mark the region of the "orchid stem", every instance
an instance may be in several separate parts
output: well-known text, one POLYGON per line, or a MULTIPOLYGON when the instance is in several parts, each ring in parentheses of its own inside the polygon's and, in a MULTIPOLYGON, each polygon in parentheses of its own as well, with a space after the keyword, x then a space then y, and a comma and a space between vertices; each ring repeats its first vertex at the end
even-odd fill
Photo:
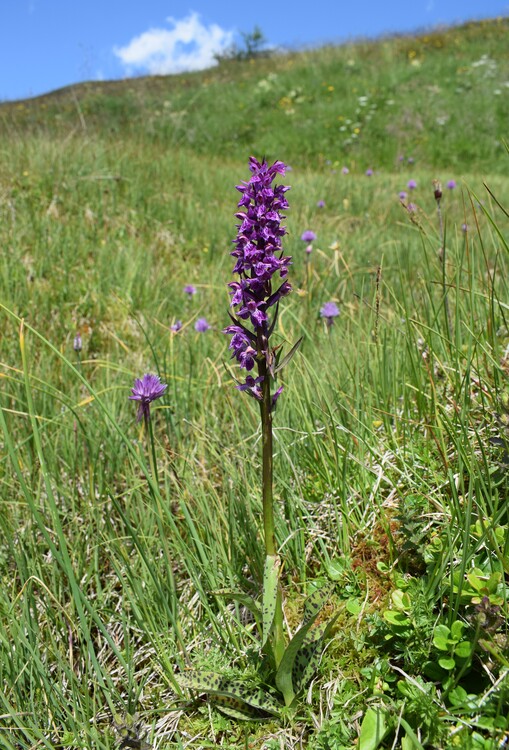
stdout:
MULTIPOLYGON (((266 556, 277 556, 274 522, 273 477, 273 451, 271 377, 267 367, 266 358, 258 360, 259 375, 263 377, 262 388, 262 398, 260 402, 262 429, 262 457, 263 475, 262 482, 264 538, 266 556)), ((283 625, 282 592, 280 583, 277 592, 276 606, 274 618, 272 647, 276 668, 279 666, 285 650, 285 643, 283 625)))

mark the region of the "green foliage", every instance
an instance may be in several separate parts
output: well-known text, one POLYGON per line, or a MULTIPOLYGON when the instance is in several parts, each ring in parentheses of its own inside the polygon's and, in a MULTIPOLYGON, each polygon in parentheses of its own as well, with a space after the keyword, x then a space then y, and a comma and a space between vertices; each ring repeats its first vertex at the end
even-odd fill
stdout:
POLYGON ((0 376, 0 744, 8 750, 68 747, 110 750, 123 741, 160 747, 302 747, 350 750, 361 742, 384 748, 499 748, 505 740, 509 710, 507 401, 508 347, 507 155, 501 140, 508 120, 507 97, 494 93, 507 79, 507 19, 422 35, 246 61, 229 61, 200 74, 86 85, 28 102, 3 104, 0 110, 3 149, 0 170, 1 307, 0 376), (272 621, 259 596, 266 556, 260 552, 259 431, 256 404, 240 401, 225 370, 229 268, 239 167, 251 151, 292 162, 292 202, 284 251, 293 256, 292 293, 273 333, 285 354, 300 340, 298 357, 280 372, 285 388, 274 419, 276 533, 290 642, 278 676, 259 646, 272 621), (156 461, 149 465, 145 434, 127 397, 134 377, 156 371, 168 384, 168 393, 152 411, 156 461), (451 176, 459 183, 441 201, 446 253, 442 252, 432 180, 451 176), (412 214, 397 199, 411 175, 418 182, 412 214), (329 329, 319 317, 320 306, 335 299, 342 312, 329 329), (300 236, 309 227, 318 235, 312 252, 305 256, 300 236), (205 335, 194 332, 194 322, 205 314, 213 326, 205 335), (113 717, 137 713, 140 719, 121 728, 113 717), (71 344, 78 329, 84 341, 79 360, 71 344), (193 300, 181 292, 187 282, 199 289, 193 300), (300 698, 288 711, 281 691, 300 698))

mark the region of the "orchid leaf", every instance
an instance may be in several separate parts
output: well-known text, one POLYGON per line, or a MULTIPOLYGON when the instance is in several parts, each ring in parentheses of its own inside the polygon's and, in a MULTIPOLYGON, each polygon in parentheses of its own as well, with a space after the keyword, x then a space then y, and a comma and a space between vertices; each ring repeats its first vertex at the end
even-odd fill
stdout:
POLYGON ((244 718, 266 718, 263 716, 258 716, 257 712, 273 715, 278 715, 281 707, 271 695, 262 689, 249 686, 245 681, 233 680, 216 673, 203 671, 193 671, 178 675, 178 682, 181 687, 212 696, 218 704, 218 708, 225 707, 225 713, 233 711, 242 714, 244 718))
POLYGON ((262 617, 261 605, 251 596, 242 592, 228 589, 222 589, 211 592, 213 595, 228 598, 238 603, 247 609, 253 616, 257 624, 260 625, 262 617))
POLYGON ((291 360, 294 356, 303 341, 303 337, 301 337, 292 347, 288 353, 283 358, 274 369, 274 374, 276 374, 284 368, 291 360))
POLYGON ((267 555, 265 562, 263 580, 262 628, 262 648, 267 643, 273 623, 276 610, 279 583, 280 559, 277 555, 267 555))

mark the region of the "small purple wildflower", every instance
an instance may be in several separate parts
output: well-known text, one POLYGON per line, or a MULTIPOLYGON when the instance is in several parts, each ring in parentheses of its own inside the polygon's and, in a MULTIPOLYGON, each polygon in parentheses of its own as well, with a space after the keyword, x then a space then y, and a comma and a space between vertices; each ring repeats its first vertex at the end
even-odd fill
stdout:
POLYGON ((155 375, 147 373, 140 379, 135 379, 134 385, 132 389, 132 393, 129 399, 141 402, 138 407, 137 418, 138 423, 143 417, 147 421, 150 417, 150 403, 163 395, 167 388, 167 384, 161 383, 160 378, 155 375))
POLYGON ((368 168, 365 173, 366 176, 371 177, 374 173, 373 169, 372 168, 368 168))
POLYGON ((469 231, 469 228, 467 224, 465 223, 464 222, 461 226, 461 231, 465 233, 469 231))
POLYGON ((323 200, 319 200, 316 205, 317 205, 318 208, 324 208, 325 206, 325 201, 323 200))
POLYGON ((203 318, 198 318, 194 326, 196 331, 200 333, 203 333, 210 329, 211 327, 206 318, 202 317, 203 318))
POLYGON ((456 184, 455 180, 449 180, 447 183, 446 187, 450 190, 454 190, 456 188, 456 184))
POLYGON ((339 309, 333 301, 324 303, 320 310, 321 317, 325 318, 326 322, 329 327, 333 325, 334 319, 340 315, 339 309))
POLYGON ((174 324, 170 325, 170 330, 174 332, 178 332, 182 329, 183 325, 183 324, 181 320, 177 319, 174 324))
POLYGON ((407 192, 405 191, 400 191, 399 194, 399 199, 402 201, 406 200, 407 196, 407 192))
POLYGON ((305 230, 302 234, 301 236, 301 240, 310 243, 308 242, 313 242, 316 238, 316 234, 311 230, 305 230))
POLYGON ((413 157, 408 157, 407 162, 409 164, 414 164, 415 160, 413 157))
POLYGON ((311 243, 307 245, 305 249, 306 254, 309 255, 312 253, 313 249, 313 247, 311 243))
POLYGON ((189 284, 185 286, 183 290, 185 294, 187 294, 190 298, 195 295, 197 291, 194 285, 189 284))
POLYGON ((82 352, 82 340, 81 336, 79 332, 77 332, 74 338, 73 345, 74 351, 78 353, 82 352))
POLYGON ((417 188, 417 182, 413 179, 412 179, 408 181, 407 186, 408 190, 413 190, 417 188))
POLYGON ((403 162, 405 158, 405 156, 400 154, 398 158, 399 162, 403 162))
POLYGON ((343 166, 342 170, 342 174, 346 175, 349 174, 350 169, 346 166, 343 166))
POLYGON ((417 206, 411 202, 406 205, 406 209, 407 209, 409 213, 415 213, 417 210, 417 206))

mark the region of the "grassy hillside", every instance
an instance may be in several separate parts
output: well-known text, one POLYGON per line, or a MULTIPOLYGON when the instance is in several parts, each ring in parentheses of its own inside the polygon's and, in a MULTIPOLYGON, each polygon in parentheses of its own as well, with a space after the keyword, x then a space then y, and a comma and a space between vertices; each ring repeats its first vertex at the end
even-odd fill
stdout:
POLYGON ((84 85, 0 107, 0 317, 0 745, 8 750, 80 748, 252 748, 496 750, 509 733, 508 539, 508 258, 509 155, 506 149, 509 92, 508 21, 503 19, 443 31, 220 66, 199 74, 84 85), (261 476, 263 438, 258 403, 233 387, 241 376, 222 330, 228 323, 238 193, 250 154, 286 161, 293 167, 276 181, 290 186, 283 251, 294 259, 288 276, 294 291, 282 299, 271 340, 286 354, 300 337, 300 350, 277 378, 284 388, 274 413, 275 537, 280 554, 286 640, 296 633, 304 611, 319 617, 294 675, 295 681, 331 617, 335 622, 295 703, 286 707, 268 647, 261 649, 256 614, 266 571, 261 476), (157 373, 168 388, 153 404, 151 422, 138 422, 130 388, 145 373, 157 373), (341 311, 331 324, 321 312, 327 301, 341 311), (218 689, 210 672, 235 685, 218 689), (441 179, 443 196, 437 204, 433 179, 441 179), (317 234, 311 243, 300 238, 307 229, 317 234))
POLYGON ((500 136, 506 134, 509 117, 509 61, 507 53, 508 18, 500 18, 418 36, 352 44, 238 63, 232 61, 201 73, 79 85, 26 102, 4 104, 0 109, 0 121, 5 132, 69 133, 69 128, 116 138, 129 136, 173 149, 188 148, 203 156, 237 160, 249 153, 265 154, 268 159, 280 158, 293 166, 323 169, 331 161, 361 169, 374 168, 393 169, 400 155, 412 156, 421 167, 448 167, 463 171, 504 172, 500 136))

